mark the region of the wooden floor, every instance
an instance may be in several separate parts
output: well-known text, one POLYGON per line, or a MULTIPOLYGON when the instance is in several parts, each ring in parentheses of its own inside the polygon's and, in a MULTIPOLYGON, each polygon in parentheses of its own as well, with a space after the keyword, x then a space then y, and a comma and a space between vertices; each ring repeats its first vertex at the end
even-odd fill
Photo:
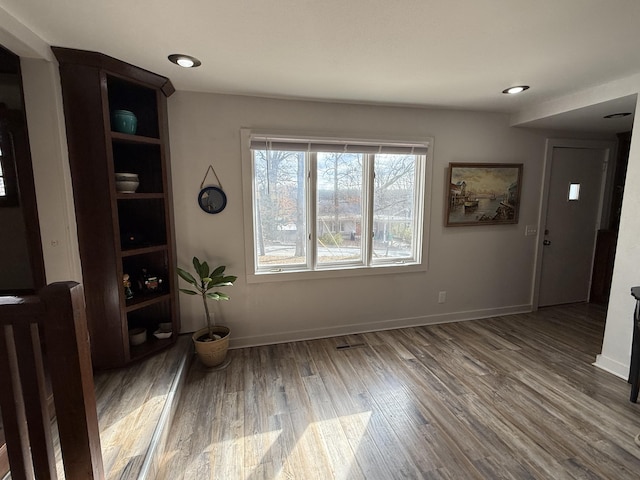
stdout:
POLYGON ((230 352, 233 361, 225 371, 207 372, 195 362, 188 375, 165 455, 161 479, 180 479, 323 479, 602 479, 640 479, 640 449, 632 440, 640 430, 640 406, 628 402, 629 388, 626 382, 591 365, 602 346, 605 310, 598 306, 577 305, 545 309, 535 313, 497 318, 235 350, 230 352))
POLYGON ((99 421, 102 454, 107 480, 121 480, 138 478, 149 449, 152 438, 156 430, 168 397, 171 393, 170 387, 186 353, 191 350, 191 339, 187 336, 181 336, 174 347, 154 356, 124 368, 97 372, 94 378, 96 391, 97 410, 99 421))
MULTIPOLYGON (((167 414, 167 409, 171 408, 177 381, 193 349, 190 335, 179 337, 173 347, 153 356, 123 368, 95 372, 94 377, 102 453, 106 480, 138 480, 155 478, 164 438, 163 427, 168 432, 168 422, 173 418, 173 414, 167 414)), ((52 436, 56 453, 57 473, 60 480, 65 480, 56 423, 52 422, 52 436)), ((11 480, 10 473, 2 480, 11 480)))

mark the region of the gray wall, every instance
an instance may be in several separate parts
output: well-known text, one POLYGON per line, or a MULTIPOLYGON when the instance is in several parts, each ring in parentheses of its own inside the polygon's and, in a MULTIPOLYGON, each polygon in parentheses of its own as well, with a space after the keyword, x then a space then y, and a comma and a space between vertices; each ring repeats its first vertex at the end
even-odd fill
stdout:
MULTIPOLYGON (((524 236, 525 224, 537 224, 541 187, 545 140, 544 134, 509 127, 507 116, 496 114, 282 100, 185 92, 178 92, 169 98, 170 133, 179 265, 188 266, 193 255, 228 265, 228 271, 239 276, 237 284, 228 291, 232 299, 217 306, 223 322, 232 327, 235 345, 246 345, 376 329, 481 317, 530 309, 536 236, 524 236), (433 178, 426 180, 431 191, 428 272, 253 284, 246 284, 241 171, 240 129, 244 127, 331 135, 336 134, 358 137, 434 137, 433 178), (482 226, 445 228, 444 221, 446 175, 449 162, 512 162, 524 164, 520 219, 517 225, 482 226), (228 196, 229 204, 220 215, 207 215, 199 209, 195 198, 208 164, 213 164, 228 196), (447 291, 447 303, 437 304, 438 291, 447 291)), ((183 331, 193 331, 201 325, 201 306, 196 299, 181 296, 183 331)))

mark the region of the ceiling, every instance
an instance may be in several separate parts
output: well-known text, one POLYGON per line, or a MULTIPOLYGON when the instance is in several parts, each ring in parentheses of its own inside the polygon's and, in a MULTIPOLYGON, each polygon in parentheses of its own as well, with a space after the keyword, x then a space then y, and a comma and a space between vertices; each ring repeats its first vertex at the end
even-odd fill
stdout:
MULTIPOLYGON (((0 0, 0 7, 50 45, 98 51, 169 77, 178 91, 182 90, 332 101, 400 105, 515 113, 537 104, 640 73, 640 1, 634 0, 445 0, 137 0, 133 1, 97 0, 0 0), (201 59, 202 67, 185 70, 168 62, 168 54, 185 53, 201 59), (511 85, 531 85, 529 90, 514 97, 500 92, 511 85)), ((636 98, 632 96, 552 120, 551 124, 577 130, 620 131, 630 127, 633 117, 603 122, 601 113, 615 113, 621 109, 634 112, 636 98)), ((530 126, 549 127, 540 121, 530 126)))

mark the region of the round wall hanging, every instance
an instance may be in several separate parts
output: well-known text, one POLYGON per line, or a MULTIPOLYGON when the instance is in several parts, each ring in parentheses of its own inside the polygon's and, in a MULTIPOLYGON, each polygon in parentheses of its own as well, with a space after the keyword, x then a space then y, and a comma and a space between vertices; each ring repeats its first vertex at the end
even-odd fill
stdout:
POLYGON ((220 213, 227 206, 227 197, 222 189, 221 182, 212 166, 210 164, 200 185, 200 191, 198 195, 198 203, 201 209, 207 213, 212 214, 220 213), (204 184, 209 171, 212 171, 218 183, 218 186, 210 186, 204 187, 204 184))
POLYGON ((201 189, 198 195, 198 203, 201 209, 207 213, 212 214, 220 213, 226 207, 227 201, 226 195, 220 187, 214 186, 208 186, 201 189))

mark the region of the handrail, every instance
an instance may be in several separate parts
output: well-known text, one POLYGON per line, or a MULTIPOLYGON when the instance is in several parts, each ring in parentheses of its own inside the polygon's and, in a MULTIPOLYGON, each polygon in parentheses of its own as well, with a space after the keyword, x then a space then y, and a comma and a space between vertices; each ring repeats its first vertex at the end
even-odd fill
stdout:
POLYGON ((11 475, 14 480, 57 479, 55 460, 45 386, 45 361, 51 381, 65 475, 69 479, 104 479, 89 340, 82 285, 72 282, 58 282, 43 288, 37 296, 0 297, 0 407, 2 411, 11 475))

